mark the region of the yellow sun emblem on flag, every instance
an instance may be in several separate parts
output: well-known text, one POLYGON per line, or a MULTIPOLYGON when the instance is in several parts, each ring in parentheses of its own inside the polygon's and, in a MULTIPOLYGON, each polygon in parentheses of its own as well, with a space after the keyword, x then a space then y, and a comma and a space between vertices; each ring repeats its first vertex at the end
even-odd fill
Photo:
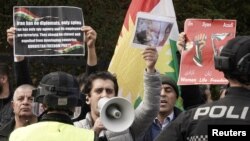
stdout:
MULTIPOLYGON (((123 25, 121 33, 112 59, 109 67, 109 71, 117 76, 117 78, 119 86, 119 95, 126 98, 132 102, 133 104, 140 95, 142 98, 144 90, 143 85, 143 76, 145 68, 145 62, 142 57, 141 53, 143 50, 138 48, 132 47, 132 40, 135 28, 135 26, 130 16, 129 20, 128 29, 126 29, 124 25, 123 25)), ((172 60, 171 49, 169 44, 165 44, 160 50, 159 48, 159 55, 158 60, 156 65, 156 69, 161 73, 170 72, 174 72, 174 69, 171 67, 169 65, 172 60)))

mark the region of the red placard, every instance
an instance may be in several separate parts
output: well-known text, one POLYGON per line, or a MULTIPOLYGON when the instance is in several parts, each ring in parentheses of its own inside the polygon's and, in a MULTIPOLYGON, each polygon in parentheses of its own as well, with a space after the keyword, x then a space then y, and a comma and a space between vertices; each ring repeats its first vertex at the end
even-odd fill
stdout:
POLYGON ((206 84, 227 84, 228 82, 224 77, 223 73, 215 70, 214 63, 214 55, 218 55, 223 47, 227 42, 229 40, 235 37, 236 31, 236 20, 232 20, 216 19, 213 20, 209 19, 186 19, 184 29, 187 37, 187 41, 185 46, 185 50, 183 50, 181 57, 179 78, 178 81, 178 85, 183 85, 206 84))

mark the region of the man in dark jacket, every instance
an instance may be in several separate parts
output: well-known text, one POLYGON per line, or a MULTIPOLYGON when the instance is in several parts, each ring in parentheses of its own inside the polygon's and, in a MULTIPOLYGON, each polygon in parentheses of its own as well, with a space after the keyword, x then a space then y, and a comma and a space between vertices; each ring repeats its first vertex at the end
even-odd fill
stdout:
POLYGON ((223 99, 202 105, 196 108, 187 111, 179 115, 176 120, 171 123, 168 127, 164 129, 161 133, 156 139, 156 141, 196 141, 200 140, 204 141, 211 140, 218 140, 218 132, 221 131, 219 136, 221 140, 226 136, 230 137, 236 134, 237 138, 235 139, 246 140, 247 131, 249 128, 250 115, 249 113, 250 101, 249 103, 250 95, 250 36, 241 36, 230 40, 222 50, 219 56, 214 56, 215 68, 224 73, 225 78, 227 78, 229 82, 230 86, 227 90, 227 95, 223 99), (243 127, 247 127, 241 125, 249 125, 247 129, 243 127), (229 134, 232 130, 233 134, 229 134), (215 132, 214 136, 211 135, 215 132), (244 132, 246 135, 244 137, 244 132), (237 134, 240 132, 241 134, 237 134))
POLYGON ((32 105, 33 103, 32 90, 35 88, 31 85, 27 84, 23 84, 16 89, 14 95, 13 94, 13 99, 11 103, 13 109, 14 115, 14 117, 8 120, 9 122, 3 126, 0 130, 0 141, 8 141, 9 136, 12 131, 20 127, 26 126, 33 123, 37 122, 37 118, 32 112, 32 105))
POLYGON ((81 140, 90 141, 94 141, 95 136, 94 131, 91 130, 81 129, 73 126, 73 122, 70 117, 73 115, 75 107, 81 104, 79 86, 77 80, 71 75, 67 73, 63 72, 53 72, 44 76, 41 81, 37 89, 33 91, 32 95, 33 94, 35 98, 35 102, 41 103, 45 111, 42 114, 39 122, 25 127, 19 128, 13 131, 10 136, 9 141, 35 141, 33 140, 40 141, 38 140, 45 141, 69 141, 67 140, 76 141, 83 141, 81 140))
POLYGON ((10 87, 10 81, 9 72, 10 72, 8 64, 2 63, 0 65, 0 128, 9 121, 13 114, 12 115, 12 110, 11 105, 12 95, 10 87))
MULTIPOLYGON (((0 128, 6 124, 13 116, 13 111, 11 106, 12 96, 13 96, 12 85, 10 82, 10 72, 11 72, 8 65, 5 63, 0 63, 0 128)), ((14 67, 15 73, 16 87, 17 87, 23 84, 31 84, 31 81, 28 69, 27 60, 23 59, 25 58, 23 57, 18 56, 14 57, 14 67)), ((9 46, 13 46, 13 34, 14 36, 13 28, 7 30, 7 42, 11 45, 9 46)))
MULTIPOLYGON (((11 72, 8 65, 4 63, 0 63, 0 128, 6 124, 13 115, 12 111, 13 111, 11 106, 12 96, 13 96, 12 85, 10 82, 10 72, 11 72)), ((31 80, 30 77, 26 77, 28 74, 29 76, 27 69, 27 61, 25 60, 16 60, 14 64, 15 71, 15 75, 16 85, 17 87, 23 84, 31 84, 31 80)))
MULTIPOLYGON (((0 66, 0 79, 1 77, 0 84, 0 122, 1 120, 0 127, 0 141, 8 141, 9 136, 12 131, 16 128, 28 125, 29 124, 36 122, 36 117, 30 116, 26 116, 27 112, 31 112, 31 110, 25 111, 23 116, 22 107, 14 106, 15 105, 25 105, 25 109, 28 107, 30 107, 32 103, 24 99, 29 99, 31 98, 26 96, 31 96, 31 92, 34 87, 29 84, 32 84, 28 69, 28 63, 26 59, 23 58, 25 57, 19 56, 15 56, 14 59, 14 75, 17 89, 15 91, 14 96, 13 98, 12 85, 14 85, 10 83, 10 72, 11 72, 7 64, 1 63, 0 66)), ((13 42, 14 30, 15 29, 11 28, 7 30, 7 41, 11 47, 12 45, 13 47, 13 42)))
POLYGON ((177 85, 175 81, 169 77, 165 75, 161 75, 161 80, 162 84, 161 89, 160 108, 160 110, 157 116, 152 123, 152 124, 147 131, 140 140, 143 141, 153 141, 158 134, 166 127, 167 127, 169 123, 175 119, 182 111, 176 107, 175 108, 175 104, 179 96, 179 93, 177 85))

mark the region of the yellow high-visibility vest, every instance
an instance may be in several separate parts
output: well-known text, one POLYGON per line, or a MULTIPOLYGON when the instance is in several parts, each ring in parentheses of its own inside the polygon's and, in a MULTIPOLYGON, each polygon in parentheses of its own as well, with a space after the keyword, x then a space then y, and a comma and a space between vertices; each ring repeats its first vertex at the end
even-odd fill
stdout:
POLYGON ((9 141, 94 141, 94 132, 95 131, 86 129, 80 128, 75 127, 75 126, 63 123, 51 121, 43 121, 45 122, 40 122, 24 127, 19 128, 13 131, 10 136, 9 141))

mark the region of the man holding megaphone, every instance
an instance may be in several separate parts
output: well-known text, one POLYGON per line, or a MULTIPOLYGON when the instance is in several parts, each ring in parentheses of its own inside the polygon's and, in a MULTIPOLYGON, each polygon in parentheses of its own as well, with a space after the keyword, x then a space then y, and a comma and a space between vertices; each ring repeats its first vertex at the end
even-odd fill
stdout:
POLYGON ((135 111, 130 108, 131 104, 128 104, 125 99, 120 98, 116 99, 118 95, 118 89, 119 89, 116 77, 110 73, 106 71, 90 75, 85 85, 84 92, 86 95, 86 102, 90 107, 91 111, 87 114, 85 119, 74 123, 78 127, 89 129, 92 129, 106 140, 113 141, 131 141, 135 140, 141 136, 146 130, 150 125, 154 119, 157 115, 159 110, 161 85, 160 74, 156 71, 155 67, 158 57, 157 49, 152 47, 148 47, 143 50, 142 56, 146 64, 146 68, 144 74, 144 96, 142 104, 138 107, 135 111))

